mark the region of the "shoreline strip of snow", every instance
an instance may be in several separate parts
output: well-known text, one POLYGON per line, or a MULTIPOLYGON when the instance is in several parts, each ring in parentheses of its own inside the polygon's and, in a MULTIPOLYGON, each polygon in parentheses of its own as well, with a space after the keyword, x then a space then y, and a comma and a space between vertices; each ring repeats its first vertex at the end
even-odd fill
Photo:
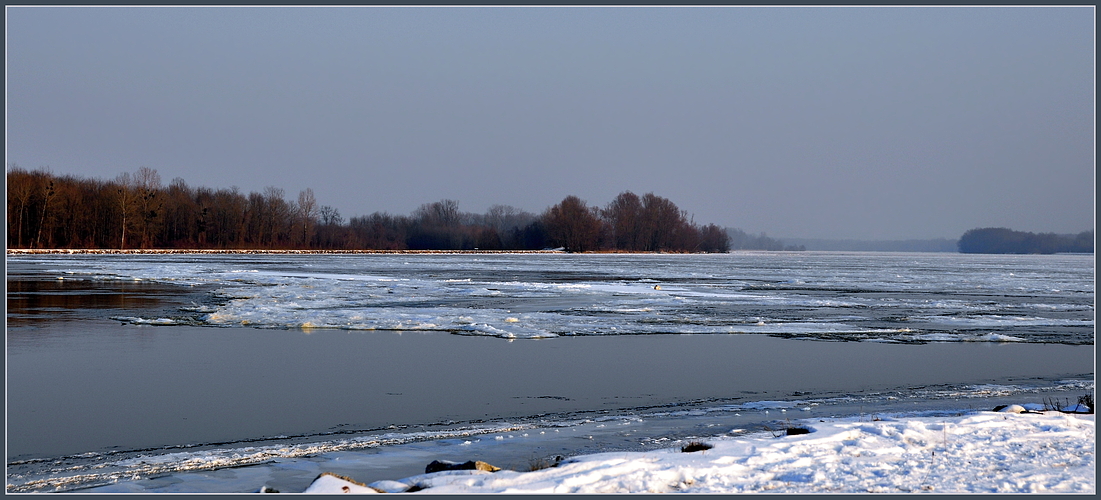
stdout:
MULTIPOLYGON (((674 448, 644 452, 607 452, 570 458, 551 468, 529 472, 448 471, 365 485, 381 491, 401 492, 401 485, 435 494, 476 493, 650 493, 673 492, 700 493, 890 493, 911 492, 970 493, 1095 493, 1095 416, 1054 412, 1032 413, 980 412, 963 416, 887 418, 870 421, 860 417, 799 422, 813 431, 808 434, 776 437, 768 433, 734 437, 724 436, 705 440, 714 448, 688 454, 674 448)), ((324 475, 308 488, 307 493, 340 493, 346 485, 324 475)))

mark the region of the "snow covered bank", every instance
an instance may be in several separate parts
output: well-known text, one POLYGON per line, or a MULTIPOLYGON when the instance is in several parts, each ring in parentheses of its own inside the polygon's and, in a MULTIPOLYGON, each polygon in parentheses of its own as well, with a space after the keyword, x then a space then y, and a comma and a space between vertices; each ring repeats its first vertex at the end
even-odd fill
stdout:
POLYGON ((322 476, 306 490, 310 493, 341 493, 346 486, 356 492, 412 490, 435 494, 456 493, 647 493, 670 492, 709 493, 772 492, 794 493, 921 492, 952 493, 1095 493, 1095 416, 1053 412, 1033 413, 981 412, 963 416, 927 416, 871 420, 859 417, 801 422, 812 430, 810 434, 775 437, 783 432, 719 437, 707 440, 713 449, 685 454, 679 448, 644 452, 610 452, 570 458, 551 468, 529 472, 448 471, 368 484, 367 488, 330 476, 322 476))

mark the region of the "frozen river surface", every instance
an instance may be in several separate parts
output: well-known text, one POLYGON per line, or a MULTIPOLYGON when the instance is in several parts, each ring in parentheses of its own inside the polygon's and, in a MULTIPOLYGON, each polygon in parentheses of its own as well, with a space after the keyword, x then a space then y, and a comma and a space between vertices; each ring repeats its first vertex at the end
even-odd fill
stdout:
POLYGON ((1093 387, 1094 295, 1092 256, 996 256, 941 254, 861 254, 805 252, 710 255, 52 255, 8 257, 8 491, 74 490, 123 481, 133 486, 114 491, 255 491, 246 464, 286 491, 300 491, 321 470, 338 470, 362 480, 408 477, 433 459, 480 459, 510 465, 559 454, 654 449, 690 436, 777 425, 778 419, 828 417, 866 412, 977 409, 997 403, 1074 397, 1093 387))
POLYGON ((17 257, 8 265, 58 279, 138 281, 209 287, 213 292, 201 301, 179 309, 112 318, 135 324, 245 326, 268 328, 331 328, 349 330, 427 330, 507 338, 666 333, 678 334, 741 333, 832 340, 872 340, 898 342, 981 341, 1093 344, 1094 258, 1085 255, 1025 256, 944 254, 736 253, 709 255, 566 255, 562 254, 414 255, 255 255, 219 256, 142 255, 17 257))

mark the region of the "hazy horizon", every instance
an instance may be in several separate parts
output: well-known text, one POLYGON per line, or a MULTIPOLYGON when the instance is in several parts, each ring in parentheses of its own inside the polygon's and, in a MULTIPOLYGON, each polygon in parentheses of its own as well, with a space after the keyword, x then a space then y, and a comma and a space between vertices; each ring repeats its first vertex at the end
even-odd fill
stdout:
POLYGON ((284 189, 288 200, 310 187, 321 204, 336 207, 345 218, 381 211, 407 215, 424 203, 453 198, 463 211, 480 213, 497 203, 538 213, 570 194, 602 207, 624 190, 666 196, 702 224, 712 223, 777 238, 883 240, 954 238, 979 226, 1071 235, 1094 227, 1094 7, 6 7, 7 14, 7 164, 106 180, 144 166, 158 170, 166 184, 178 176, 193 186, 261 191, 269 185, 284 189))

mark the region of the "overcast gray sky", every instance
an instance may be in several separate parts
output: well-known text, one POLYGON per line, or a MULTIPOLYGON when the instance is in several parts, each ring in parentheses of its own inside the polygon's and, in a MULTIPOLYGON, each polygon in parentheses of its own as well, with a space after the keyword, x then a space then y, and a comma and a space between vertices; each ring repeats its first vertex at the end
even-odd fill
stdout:
POLYGON ((667 196, 697 221, 786 237, 884 239, 956 237, 972 227, 1004 226, 1023 231, 1073 233, 1094 228, 1094 7, 341 7, 7 7, 7 160, 29 169, 48 166, 53 173, 108 179, 143 166, 158 169, 165 183, 180 176, 193 186, 261 191, 267 186, 283 187, 289 200, 306 187, 346 217, 382 211, 406 215, 423 203, 455 198, 463 211, 480 212, 497 203, 539 212, 570 194, 602 207, 623 190, 667 196))

